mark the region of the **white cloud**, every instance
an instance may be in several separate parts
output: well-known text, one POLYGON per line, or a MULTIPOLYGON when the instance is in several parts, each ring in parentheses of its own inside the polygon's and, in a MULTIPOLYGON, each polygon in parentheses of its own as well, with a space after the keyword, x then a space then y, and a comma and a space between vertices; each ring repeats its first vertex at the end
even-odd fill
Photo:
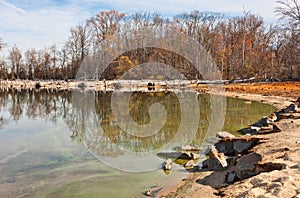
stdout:
POLYGON ((137 11, 146 11, 159 12, 165 15, 173 15, 193 10, 223 12, 233 14, 242 14, 243 8, 247 11, 249 10, 262 16, 268 21, 275 21, 274 8, 277 6, 275 0, 267 0, 263 1, 259 0, 192 0, 185 1, 181 0, 147 0, 143 1, 139 0, 114 0, 110 1, 102 0, 88 0, 84 1, 78 0, 42 0, 0 0, 0 36, 11 46, 15 44, 24 50, 28 48, 43 48, 44 46, 62 42, 67 39, 69 33, 69 29, 90 17, 98 11, 105 9, 114 9, 122 12, 129 13, 137 11))

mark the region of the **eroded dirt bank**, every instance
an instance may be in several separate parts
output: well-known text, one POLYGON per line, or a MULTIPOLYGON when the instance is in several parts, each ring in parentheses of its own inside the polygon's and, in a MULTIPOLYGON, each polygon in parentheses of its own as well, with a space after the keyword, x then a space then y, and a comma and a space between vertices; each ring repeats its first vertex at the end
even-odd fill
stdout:
MULTIPOLYGON (((158 197, 204 197, 208 198, 213 197, 283 197, 300 197, 300 117, 299 113, 294 113, 293 116, 289 116, 283 117, 280 121, 276 122, 276 126, 280 128, 281 132, 257 135, 253 136, 261 139, 258 144, 248 151, 245 155, 250 154, 259 156, 261 158, 253 167, 250 163, 249 172, 262 171, 261 173, 246 179, 229 184, 228 179, 228 174, 237 169, 236 165, 222 171, 216 171, 200 170, 190 174, 190 178, 187 178, 172 189, 161 193, 158 197)), ((236 97, 246 99, 252 101, 257 101, 270 104, 280 109, 285 108, 295 101, 300 95, 300 82, 294 82, 292 83, 249 84, 227 85, 225 87, 226 91, 225 95, 229 97, 236 97)))

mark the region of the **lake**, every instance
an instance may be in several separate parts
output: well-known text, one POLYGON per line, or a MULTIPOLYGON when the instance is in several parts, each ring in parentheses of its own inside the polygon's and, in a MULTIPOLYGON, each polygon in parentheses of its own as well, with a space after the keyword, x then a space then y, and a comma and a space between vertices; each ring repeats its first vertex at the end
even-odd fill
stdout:
POLYGON ((275 108, 269 105, 232 98, 228 98, 187 91, 143 92, 139 91, 131 92, 73 91, 73 92, 53 90, 15 90, 1 89, 0 94, 0 197, 45 197, 49 198, 74 197, 141 197, 143 192, 151 186, 157 186, 170 187, 189 174, 181 165, 175 165, 170 174, 164 173, 160 167, 164 159, 157 157, 157 153, 163 151, 170 151, 177 146, 188 145, 203 147, 210 144, 218 131, 226 131, 233 132, 254 122, 260 118, 274 112, 275 108))

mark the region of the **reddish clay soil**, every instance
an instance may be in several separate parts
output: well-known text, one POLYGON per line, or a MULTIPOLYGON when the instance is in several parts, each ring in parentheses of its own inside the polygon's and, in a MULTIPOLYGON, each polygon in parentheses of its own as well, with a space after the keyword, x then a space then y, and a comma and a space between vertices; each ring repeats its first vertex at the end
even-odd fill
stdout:
POLYGON ((231 92, 244 93, 259 94, 267 96, 281 96, 288 97, 286 96, 293 97, 299 97, 300 95, 300 82, 279 82, 274 83, 255 83, 235 84, 225 85, 225 90, 231 92))

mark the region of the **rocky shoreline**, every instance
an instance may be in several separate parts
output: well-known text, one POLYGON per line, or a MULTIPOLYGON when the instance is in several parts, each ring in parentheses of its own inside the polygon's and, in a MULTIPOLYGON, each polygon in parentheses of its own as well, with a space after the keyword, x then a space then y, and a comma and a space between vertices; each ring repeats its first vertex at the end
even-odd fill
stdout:
POLYGON ((153 196, 158 197, 300 197, 300 121, 299 100, 293 95, 282 96, 279 94, 275 95, 267 94, 258 94, 235 92, 231 91, 225 93, 226 96, 242 98, 251 101, 257 101, 270 104, 282 110, 280 110, 269 116, 258 121, 247 129, 252 129, 257 132, 253 134, 248 134, 239 138, 225 136, 210 150, 206 153, 210 156, 203 164, 203 168, 192 172, 188 178, 178 184, 174 188, 163 191, 153 196))
POLYGON ((70 80, 66 81, 62 80, 54 80, 56 81, 50 80, 45 81, 39 80, 36 81, 32 80, 0 80, 0 88, 21 90, 22 89, 46 89, 72 91, 76 90, 107 91, 116 91, 114 90, 123 91, 163 91, 175 89, 183 89, 190 88, 197 85, 197 81, 189 80, 170 80, 166 81, 154 80, 110 80, 92 81, 70 80))

